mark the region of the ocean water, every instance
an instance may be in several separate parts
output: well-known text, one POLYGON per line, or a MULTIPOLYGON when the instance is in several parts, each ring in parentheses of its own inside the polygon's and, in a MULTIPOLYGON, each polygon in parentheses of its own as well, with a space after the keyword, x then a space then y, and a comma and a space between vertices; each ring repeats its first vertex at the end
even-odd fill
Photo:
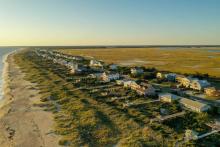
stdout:
POLYGON ((3 81, 2 77, 3 79, 2 73, 3 75, 3 69, 4 65, 3 60, 4 60, 4 56, 13 51, 17 49, 15 48, 0 48, 0 100, 3 96, 3 81))

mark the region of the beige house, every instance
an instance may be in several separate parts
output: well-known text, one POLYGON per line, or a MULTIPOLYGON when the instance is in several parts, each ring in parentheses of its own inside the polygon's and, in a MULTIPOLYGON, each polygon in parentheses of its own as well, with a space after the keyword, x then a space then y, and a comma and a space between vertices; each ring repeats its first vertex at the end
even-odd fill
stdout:
POLYGON ((180 101, 181 104, 185 107, 192 110, 192 111, 199 112, 204 112, 208 111, 211 107, 208 105, 204 103, 197 101, 192 100, 187 98, 181 98, 180 101))
POLYGON ((143 96, 150 95, 155 95, 155 91, 156 91, 154 87, 150 84, 143 84, 143 83, 139 85, 140 84, 138 84, 134 81, 125 81, 124 83, 124 87, 128 87, 132 89, 133 90, 134 90, 140 95, 145 95, 143 96))
POLYGON ((206 87, 208 88, 204 88, 204 91, 207 96, 220 96, 220 92, 218 89, 217 91, 215 87, 206 87))
POLYGON ((199 79, 195 78, 189 77, 178 76, 176 79, 180 84, 181 85, 187 88, 190 88, 190 86, 192 82, 192 81, 196 80, 195 81, 199 79))
POLYGON ((195 140, 199 137, 197 136, 200 134, 195 131, 188 129, 185 131, 185 140, 195 140))
POLYGON ((159 96, 160 101, 167 102, 171 103, 172 102, 180 99, 181 97, 178 96, 170 93, 160 93, 159 96))

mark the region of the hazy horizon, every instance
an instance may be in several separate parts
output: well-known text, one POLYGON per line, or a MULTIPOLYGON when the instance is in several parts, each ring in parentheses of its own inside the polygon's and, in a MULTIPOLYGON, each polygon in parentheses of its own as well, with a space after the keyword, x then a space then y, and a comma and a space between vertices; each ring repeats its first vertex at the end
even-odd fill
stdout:
POLYGON ((189 0, 181 1, 171 0, 167 1, 161 0, 142 0, 136 1, 128 0, 124 1, 112 0, 95 0, 91 1, 87 0, 68 0, 64 1, 54 0, 15 0, 11 1, 5 0, 0 0, 0 18, 3 20, 0 24, 0 46, 91 46, 98 45, 102 46, 121 45, 220 45, 220 20, 219 16, 220 12, 220 1, 216 0, 189 0))

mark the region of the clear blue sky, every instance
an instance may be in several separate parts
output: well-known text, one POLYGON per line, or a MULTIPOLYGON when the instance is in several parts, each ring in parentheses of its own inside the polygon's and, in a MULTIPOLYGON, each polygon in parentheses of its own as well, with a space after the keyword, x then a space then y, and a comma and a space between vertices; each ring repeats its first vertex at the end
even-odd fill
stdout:
POLYGON ((135 44, 156 45, 179 44, 220 44, 220 0, 0 0, 0 45, 107 45, 120 44, 124 45, 135 44))

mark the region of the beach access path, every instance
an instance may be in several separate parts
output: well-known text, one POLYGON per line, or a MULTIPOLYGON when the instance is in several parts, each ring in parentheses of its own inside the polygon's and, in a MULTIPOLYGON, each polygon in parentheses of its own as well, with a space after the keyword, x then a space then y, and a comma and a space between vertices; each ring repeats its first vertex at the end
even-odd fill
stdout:
POLYGON ((34 106, 34 104, 40 103, 40 97, 39 92, 36 88, 34 84, 24 80, 24 75, 19 68, 15 63, 13 57, 15 53, 8 55, 7 60, 8 66, 6 70, 4 77, 7 85, 5 88, 4 98, 5 103, 0 109, 0 147, 12 147, 16 146, 23 147, 54 147, 58 146, 58 141, 59 137, 53 133, 52 128, 54 126, 52 113, 44 111, 42 108, 34 106))

